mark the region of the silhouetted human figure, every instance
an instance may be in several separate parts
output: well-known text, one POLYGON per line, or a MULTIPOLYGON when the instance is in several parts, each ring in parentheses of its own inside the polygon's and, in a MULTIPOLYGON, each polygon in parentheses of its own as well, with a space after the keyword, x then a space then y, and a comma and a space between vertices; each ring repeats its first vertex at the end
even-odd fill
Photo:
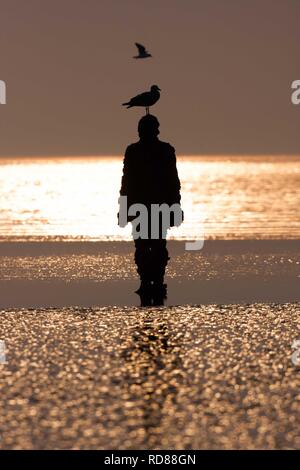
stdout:
MULTIPOLYGON (((166 243, 167 229, 175 224, 174 217, 171 217, 170 223, 166 227, 160 218, 158 239, 151 237, 151 228, 153 224, 151 217, 151 204, 166 204, 170 207, 174 204, 180 204, 180 183, 177 172, 175 150, 169 143, 162 142, 158 139, 159 131, 159 122, 155 116, 148 114, 141 118, 138 125, 139 141, 128 146, 125 154, 120 195, 127 196, 127 204, 128 208, 132 205, 138 203, 148 207, 148 238, 139 237, 135 239, 135 261, 141 281, 141 285, 138 291, 141 298, 142 305, 149 304, 149 297, 155 305, 162 304, 166 294, 166 286, 164 282, 165 271, 169 258, 166 243)), ((132 221, 136 216, 127 216, 128 221, 132 221)), ((181 215, 178 225, 182 222, 183 214, 179 207, 181 215)))

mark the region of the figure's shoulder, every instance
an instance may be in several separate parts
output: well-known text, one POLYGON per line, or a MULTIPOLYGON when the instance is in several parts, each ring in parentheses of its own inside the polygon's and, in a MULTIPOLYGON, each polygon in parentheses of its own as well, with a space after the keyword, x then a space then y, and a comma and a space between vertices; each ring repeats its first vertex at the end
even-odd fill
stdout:
POLYGON ((139 145, 139 142, 135 142, 127 146, 125 153, 125 156, 128 157, 135 154, 138 149, 139 145))
POLYGON ((170 144, 170 143, 159 140, 159 142, 158 140, 160 146, 166 150, 173 151, 175 151, 174 147, 170 144))
POLYGON ((129 144, 126 149, 126 151, 134 151, 139 146, 139 142, 135 142, 130 144, 129 144))
POLYGON ((165 153, 167 155, 171 155, 169 156, 175 155, 175 149, 170 143, 162 141, 159 140, 159 144, 164 154, 165 153))

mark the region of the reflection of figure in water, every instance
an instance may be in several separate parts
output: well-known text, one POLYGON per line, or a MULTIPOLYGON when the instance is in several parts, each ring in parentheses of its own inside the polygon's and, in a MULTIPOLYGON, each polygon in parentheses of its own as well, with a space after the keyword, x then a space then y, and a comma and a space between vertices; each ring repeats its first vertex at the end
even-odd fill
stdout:
MULTIPOLYGON (((162 222, 162 214, 160 214, 159 229, 159 237, 151 237, 151 225, 153 221, 151 217, 151 204, 166 204, 170 207, 174 204, 180 204, 180 183, 177 172, 175 150, 170 144, 158 140, 159 128, 159 122, 155 116, 148 114, 141 118, 138 125, 139 141, 128 146, 125 154, 121 189, 120 196, 127 196, 127 202, 128 208, 135 203, 143 204, 148 209, 148 238, 135 237, 135 261, 141 282, 138 292, 141 297, 142 305, 161 304, 166 296, 166 286, 164 282, 165 269, 169 259, 166 244, 167 229, 174 225, 174 215, 171 211, 171 217, 167 224, 162 222)), ((128 221, 132 221, 137 216, 127 216, 128 221)), ((179 223, 183 220, 181 215, 179 223)))
MULTIPOLYGON (((178 418, 178 411, 180 411, 180 400, 178 395, 182 390, 184 365, 182 361, 182 350, 176 341, 178 333, 173 323, 169 321, 168 316, 154 316, 147 313, 140 317, 132 329, 132 336, 128 335, 127 342, 123 343, 122 355, 123 365, 120 369, 123 373, 122 381, 126 394, 137 406, 126 411, 127 415, 127 422, 131 422, 133 426, 144 431, 142 435, 144 440, 141 444, 146 448, 157 448, 161 445, 162 433, 166 432, 166 423, 170 422, 171 416, 174 425, 178 424, 181 430, 182 422, 178 418), (139 409, 139 414, 134 410, 139 409)), ((167 437, 168 441, 172 436, 172 432, 167 437)))

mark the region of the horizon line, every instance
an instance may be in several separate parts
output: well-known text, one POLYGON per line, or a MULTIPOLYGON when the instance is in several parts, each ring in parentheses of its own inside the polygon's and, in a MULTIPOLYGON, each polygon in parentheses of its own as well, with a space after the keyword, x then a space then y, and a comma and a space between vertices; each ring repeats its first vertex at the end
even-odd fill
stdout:
MULTIPOLYGON (((176 158, 182 158, 217 157, 242 157, 247 158, 264 157, 268 158, 273 157, 283 157, 298 158, 300 157, 300 153, 235 153, 180 153, 176 154, 176 158)), ((32 158, 37 159, 50 158, 123 158, 125 154, 60 154, 30 154, 20 155, 16 154, 12 155, 0 155, 0 159, 32 158)))

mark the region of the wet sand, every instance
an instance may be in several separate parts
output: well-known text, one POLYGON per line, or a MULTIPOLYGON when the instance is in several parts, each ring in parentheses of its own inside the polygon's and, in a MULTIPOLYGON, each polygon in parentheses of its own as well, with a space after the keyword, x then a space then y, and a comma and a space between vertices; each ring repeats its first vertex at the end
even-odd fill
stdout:
POLYGON ((193 307, 154 308, 74 308, 1 311, 0 338, 5 339, 7 350, 6 364, 0 365, 0 377, 2 405, 0 411, 0 444, 3 449, 278 449, 294 449, 300 447, 300 371, 291 362, 291 342, 300 336, 300 304, 287 304, 216 305, 193 307))
MULTIPOLYGON (((133 260, 133 242, 46 242, 8 243, 2 242, 0 246, 0 308, 33 308, 78 306, 82 307, 101 306, 139 306, 139 298, 134 292, 139 284, 133 260)), ((166 305, 226 303, 285 302, 296 302, 300 300, 300 242, 296 240, 207 240, 202 251, 184 251, 184 242, 171 241, 168 245, 171 258, 167 271, 168 297, 166 305)))
POLYGON ((172 259, 167 271, 168 293, 168 306, 139 308, 139 298, 133 291, 138 285, 132 254, 132 243, 0 243, 0 338, 6 345, 6 362, 0 365, 0 378, 2 405, 0 411, 0 448, 7 449, 290 449, 300 448, 300 371, 291 362, 292 342, 300 336, 300 312, 299 293, 300 259, 298 240, 255 240, 223 241, 206 241, 203 251, 185 252, 183 242, 171 242, 169 246, 172 259))

